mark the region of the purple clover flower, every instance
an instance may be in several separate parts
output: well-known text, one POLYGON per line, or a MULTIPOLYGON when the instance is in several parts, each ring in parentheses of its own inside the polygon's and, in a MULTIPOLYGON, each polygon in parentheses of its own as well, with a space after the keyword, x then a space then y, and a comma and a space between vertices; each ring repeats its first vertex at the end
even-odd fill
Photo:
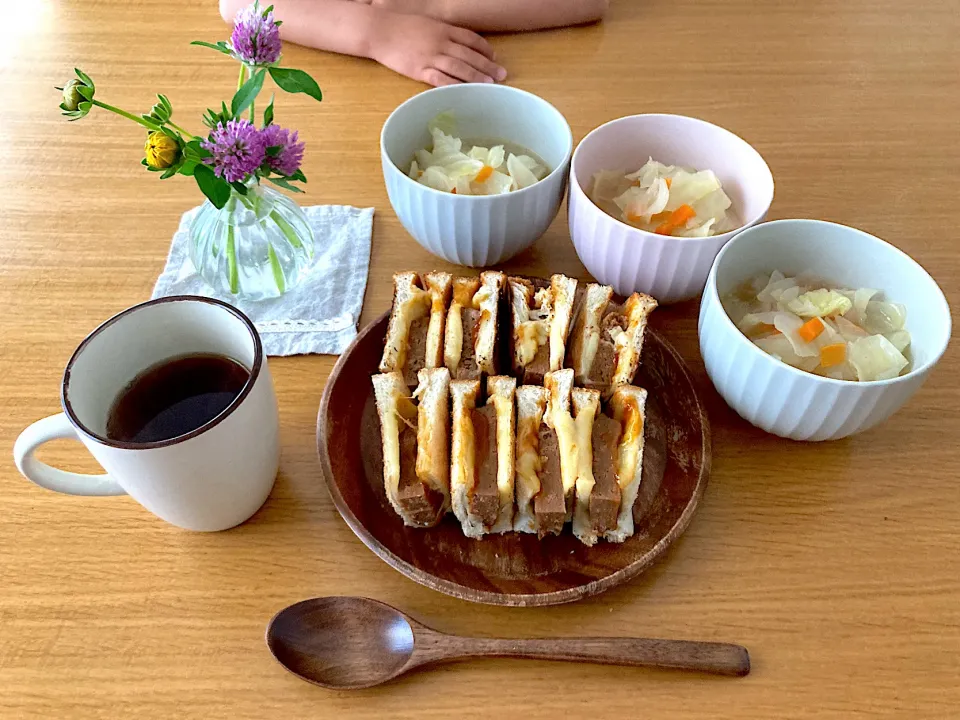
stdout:
POLYGON ((212 153, 212 157, 205 158, 204 163, 213 166, 215 174, 229 182, 242 181, 249 175, 255 172, 264 160, 266 147, 259 131, 246 119, 235 119, 227 122, 226 127, 221 123, 210 133, 209 139, 200 143, 203 148, 212 153))
POLYGON ((260 133, 264 148, 280 147, 280 151, 275 155, 267 157, 267 164, 273 170, 285 176, 290 176, 297 172, 302 163, 305 146, 303 142, 299 142, 297 131, 291 131, 272 124, 262 129, 260 133))
POLYGON ((238 59, 250 66, 269 65, 275 63, 279 60, 281 52, 281 42, 277 25, 272 11, 263 13, 256 2, 237 13, 231 39, 231 45, 238 59))

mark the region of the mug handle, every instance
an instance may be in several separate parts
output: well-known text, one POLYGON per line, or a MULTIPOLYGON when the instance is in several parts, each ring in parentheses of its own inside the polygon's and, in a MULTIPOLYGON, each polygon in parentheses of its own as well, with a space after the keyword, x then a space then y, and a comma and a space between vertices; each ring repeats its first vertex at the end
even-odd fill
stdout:
POLYGON ((15 462, 18 469, 25 477, 41 487, 67 494, 87 496, 113 496, 126 494, 125 490, 112 478, 106 474, 96 475, 72 473, 52 467, 34 458, 37 448, 54 439, 79 439, 77 432, 64 413, 60 413, 35 422, 23 431, 15 442, 14 453, 15 462))

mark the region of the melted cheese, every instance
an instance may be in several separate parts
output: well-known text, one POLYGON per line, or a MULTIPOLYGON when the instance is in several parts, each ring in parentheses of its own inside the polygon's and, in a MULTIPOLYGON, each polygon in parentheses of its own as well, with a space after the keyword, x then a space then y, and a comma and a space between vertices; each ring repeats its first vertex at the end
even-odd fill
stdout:
POLYGON ((497 300, 497 292, 494 287, 486 286, 482 286, 474 295, 472 299, 472 308, 479 310, 484 308, 485 304, 489 306, 491 302, 495 304, 497 300))
POLYGON ((463 331, 461 311, 461 305, 455 301, 450 307, 447 319, 445 334, 444 355, 444 362, 453 374, 459 365, 462 353, 463 339, 463 331))
POLYGON ((468 489, 468 496, 472 494, 476 479, 475 472, 475 438, 473 424, 466 409, 462 416, 455 420, 456 424, 454 435, 454 449, 457 460, 452 464, 460 483, 468 489))
POLYGON ((563 410, 551 402, 549 414, 549 424, 557 434, 560 458, 562 484, 565 496, 573 488, 577 479, 579 461, 578 457, 577 432, 574 420, 569 411, 563 410))
POLYGON ((490 399, 493 403, 496 411, 497 425, 496 435, 498 468, 497 473, 497 481, 501 507, 512 505, 514 490, 513 477, 510 472, 511 464, 508 452, 512 452, 511 432, 513 405, 512 399, 499 395, 494 395, 490 399))
POLYGON ((440 355, 440 344, 443 340, 441 329, 443 325, 444 317, 444 304, 442 295, 438 292, 433 292, 426 346, 425 367, 435 367, 436 358, 440 355))
POLYGON ((516 448, 516 475, 517 485, 516 489, 518 508, 523 508, 529 505, 530 501, 540 492, 541 484, 538 476, 542 469, 542 465, 538 449, 539 442, 538 433, 540 418, 534 417, 524 417, 518 422, 516 448))
POLYGON ((629 334, 618 326, 614 325, 608 329, 608 332, 617 352, 617 353, 627 345, 629 341, 629 334))
POLYGON ((401 369, 405 367, 407 350, 409 345, 409 331, 413 322, 427 314, 431 305, 431 294, 425 290, 413 289, 413 295, 400 305, 398 309, 398 348, 396 369, 401 369))
POLYGON ((554 315, 550 323, 550 371, 560 370, 562 364, 565 347, 565 341, 562 323, 557 321, 556 315, 554 315))
POLYGON ((625 488, 633 481, 639 462, 638 441, 644 431, 643 424, 643 417, 636 400, 628 397, 624 402, 624 406, 619 418, 622 427, 622 431, 618 453, 618 479, 621 489, 625 488))
POLYGON ((585 377, 589 375, 597 354, 601 337, 599 329, 596 325, 591 323, 584 328, 583 350, 582 350, 580 374, 585 377))
POLYGON ((531 363, 536 355, 539 348, 547 339, 547 322, 542 320, 530 320, 520 323, 515 329, 515 350, 518 362, 521 366, 525 367, 531 363))
POLYGON ((576 431, 576 441, 578 452, 578 467, 576 485, 578 498, 585 500, 589 497, 595 484, 595 480, 592 470, 592 433, 595 416, 595 409, 591 406, 581 408, 574 422, 576 431))

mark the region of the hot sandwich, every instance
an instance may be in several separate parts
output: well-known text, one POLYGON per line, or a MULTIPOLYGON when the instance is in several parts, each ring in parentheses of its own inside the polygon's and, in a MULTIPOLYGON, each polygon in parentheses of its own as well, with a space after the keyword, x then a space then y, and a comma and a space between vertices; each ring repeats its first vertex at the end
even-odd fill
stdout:
POLYGON ((508 278, 511 314, 511 350, 514 373, 523 384, 542 384, 545 373, 563 368, 565 348, 569 331, 576 292, 577 280, 559 274, 552 275, 549 287, 537 289, 526 279, 514 277, 508 278))
POLYGON ((386 342, 380 369, 382 373, 399 371, 410 388, 417 384, 418 373, 421 368, 434 368, 443 366, 443 351, 444 325, 451 292, 452 277, 449 273, 437 272, 425 274, 422 279, 414 272, 405 272, 394 275, 394 298, 386 336, 386 342))

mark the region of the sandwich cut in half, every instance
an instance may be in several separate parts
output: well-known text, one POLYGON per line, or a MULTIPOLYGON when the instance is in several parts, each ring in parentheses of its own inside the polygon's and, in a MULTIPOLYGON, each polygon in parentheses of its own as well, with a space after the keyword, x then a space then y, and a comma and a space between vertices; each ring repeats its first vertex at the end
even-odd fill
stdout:
POLYGON ((419 383, 411 398, 409 388, 399 371, 372 376, 382 440, 384 489, 389 502, 407 526, 430 527, 437 524, 450 507, 449 458, 449 442, 450 426, 449 403, 450 382, 448 368, 433 368, 419 370, 419 383))
POLYGON ((559 370, 563 367, 566 344, 570 327, 576 293, 577 280, 556 273, 551 278, 549 287, 537 289, 529 280, 515 277, 508 278, 511 316, 511 350, 514 373, 523 384, 542 385, 544 375, 549 372, 559 370))
POLYGON ((516 379, 504 376, 487 377, 487 403, 479 408, 480 380, 457 380, 450 383, 452 406, 451 485, 452 507, 466 537, 478 538, 487 533, 502 533, 513 529, 514 507, 514 448, 515 426, 514 400, 516 379))
POLYGON ((531 385, 522 386, 517 389, 516 510, 514 529, 521 532, 536 533, 541 537, 550 534, 559 534, 572 514, 578 462, 575 423, 570 411, 573 370, 562 370, 545 376, 543 387, 531 385))
POLYGON ((394 298, 388 325, 383 356, 379 368, 381 373, 400 372, 408 386, 413 387, 418 384, 418 373, 420 369, 442 367, 444 330, 447 309, 451 295, 452 277, 449 273, 439 272, 426 273, 421 279, 414 271, 394 274, 394 298))
POLYGON ((458 277, 453 280, 452 298, 446 318, 443 353, 443 362, 450 370, 452 379, 459 380, 479 379, 483 374, 497 375, 498 308, 505 283, 505 274, 494 271, 485 271, 477 278, 458 277))
POLYGON ((657 306, 656 299, 641 293, 633 293, 622 306, 614 302, 612 287, 590 283, 585 287, 573 327, 567 361, 568 366, 574 369, 577 385, 600 390, 608 398, 616 387, 631 383, 640 364, 643 339, 649 316, 657 306))
POLYGON ((593 546, 599 537, 614 542, 622 542, 634 534, 633 510, 642 476, 646 390, 630 385, 622 385, 615 389, 609 403, 610 415, 600 413, 599 390, 573 390, 579 457, 579 467, 576 485, 576 504, 573 520, 573 533, 586 545, 593 546))

